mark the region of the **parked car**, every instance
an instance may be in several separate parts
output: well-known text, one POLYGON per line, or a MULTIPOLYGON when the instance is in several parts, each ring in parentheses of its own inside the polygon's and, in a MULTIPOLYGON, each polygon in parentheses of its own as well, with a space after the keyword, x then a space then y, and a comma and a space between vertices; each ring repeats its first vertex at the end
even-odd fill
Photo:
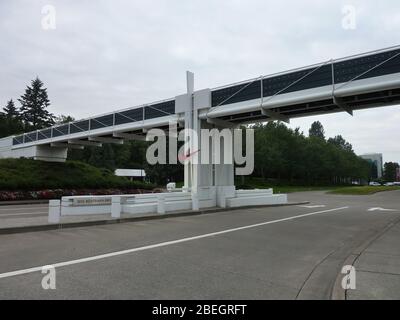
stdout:
POLYGON ((381 186, 381 184, 377 182, 370 182, 369 185, 372 186, 381 186))
POLYGON ((395 187, 396 186, 400 186, 400 182, 394 182, 395 187))
POLYGON ((394 186, 396 185, 392 182, 389 182, 384 185, 386 186, 394 186))

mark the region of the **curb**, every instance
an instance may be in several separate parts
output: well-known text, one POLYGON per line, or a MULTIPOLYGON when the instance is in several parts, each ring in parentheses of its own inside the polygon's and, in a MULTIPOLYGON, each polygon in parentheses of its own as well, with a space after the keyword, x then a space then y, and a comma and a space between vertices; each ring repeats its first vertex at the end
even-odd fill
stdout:
MULTIPOLYGON (((339 272, 336 278, 332 291, 331 296, 331 300, 346 300, 346 289, 343 289, 342 284, 342 280, 345 275, 340 272, 339 272)), ((342 267, 340 269, 341 272, 343 266, 349 265, 353 266, 356 261, 359 255, 355 254, 350 254, 343 263, 342 267)))
POLYGON ((311 203, 308 200, 303 202, 298 202, 283 204, 241 207, 237 208, 218 208, 195 211, 190 211, 178 212, 160 215, 155 215, 140 217, 123 218, 107 220, 103 220, 87 221, 52 224, 30 226, 14 227, 0 229, 0 234, 13 234, 29 232, 48 231, 61 229, 103 225, 124 223, 141 221, 156 220, 186 216, 192 216, 216 213, 221 212, 233 211, 250 209, 261 208, 266 208, 281 207, 302 205, 311 203))
POLYGON ((342 267, 348 265, 354 266, 354 265, 358 259, 369 246, 383 235, 393 227, 400 222, 400 217, 392 221, 382 229, 377 232, 363 243, 352 250, 353 252, 347 257, 343 263, 337 276, 331 293, 331 300, 347 300, 347 290, 342 288, 342 280, 345 275, 341 273, 342 267))

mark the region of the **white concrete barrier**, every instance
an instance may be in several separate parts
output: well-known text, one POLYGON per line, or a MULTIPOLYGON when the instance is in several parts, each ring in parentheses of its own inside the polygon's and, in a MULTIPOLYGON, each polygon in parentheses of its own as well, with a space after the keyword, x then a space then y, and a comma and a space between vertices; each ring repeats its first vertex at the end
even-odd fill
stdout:
POLYGON ((235 197, 226 199, 227 203, 227 207, 237 208, 238 207, 248 206, 267 205, 274 205, 283 204, 287 203, 287 194, 273 194, 273 189, 257 190, 237 190, 235 197))
POLYGON ((197 193, 193 193, 192 196, 192 210, 195 211, 199 211, 200 207, 199 208, 199 203, 198 194, 197 193))
POLYGON ((166 210, 165 205, 165 195, 163 194, 158 194, 157 197, 157 213, 160 214, 165 214, 166 210))
POLYGON ((121 201, 121 196, 112 196, 111 201, 111 214, 112 218, 120 218, 121 216, 121 208, 122 210, 121 201))
POLYGON ((48 222, 51 223, 58 223, 60 222, 61 210, 61 201, 59 200, 50 200, 49 203, 49 209, 48 222))
MULTIPOLYGON (((159 214, 161 215, 170 212, 188 210, 198 211, 205 208, 211 208, 215 207, 230 208, 257 205, 271 205, 287 203, 287 196, 283 194, 274 195, 272 189, 260 190, 235 190, 231 187, 199 187, 195 190, 189 192, 185 191, 175 192, 127 195, 89 196, 76 196, 62 197, 60 216, 77 215, 106 214, 110 214, 112 218, 118 219, 123 214, 129 214, 138 217, 159 214)), ((53 213, 54 217, 51 221, 57 221, 56 213, 53 213)), ((50 208, 49 210, 49 220, 50 218, 50 208)))

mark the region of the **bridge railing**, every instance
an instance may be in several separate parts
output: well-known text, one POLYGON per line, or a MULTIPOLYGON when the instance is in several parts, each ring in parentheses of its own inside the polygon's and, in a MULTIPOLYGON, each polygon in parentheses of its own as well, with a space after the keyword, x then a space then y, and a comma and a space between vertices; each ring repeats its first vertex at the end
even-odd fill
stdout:
POLYGON ((140 106, 128 109, 121 110, 111 113, 101 115, 91 118, 89 118, 54 126, 47 128, 26 133, 13 137, 13 144, 14 146, 38 141, 66 136, 71 134, 87 132, 99 129, 112 127, 129 123, 137 122, 159 118, 175 114, 175 99, 168 99, 162 101, 147 105, 140 106))

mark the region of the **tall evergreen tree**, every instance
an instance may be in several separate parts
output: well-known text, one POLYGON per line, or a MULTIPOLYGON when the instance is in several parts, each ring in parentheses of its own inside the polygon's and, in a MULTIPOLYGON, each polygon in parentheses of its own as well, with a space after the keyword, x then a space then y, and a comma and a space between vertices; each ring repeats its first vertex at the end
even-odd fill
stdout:
POLYGON ((50 104, 50 102, 48 98, 47 89, 43 87, 43 82, 37 77, 36 79, 32 80, 31 85, 26 87, 25 94, 18 99, 21 104, 21 116, 23 120, 27 126, 34 130, 37 129, 52 125, 54 122, 54 115, 50 113, 47 109, 50 104))
POLYGON ((14 102, 11 98, 7 103, 5 107, 3 109, 5 116, 9 119, 14 119, 12 118, 18 119, 20 116, 20 114, 18 110, 15 106, 14 102))
POLYGON ((13 100, 11 98, 3 109, 4 112, 0 112, 0 137, 5 137, 14 134, 18 134, 23 132, 23 126, 18 109, 16 108, 13 100))

